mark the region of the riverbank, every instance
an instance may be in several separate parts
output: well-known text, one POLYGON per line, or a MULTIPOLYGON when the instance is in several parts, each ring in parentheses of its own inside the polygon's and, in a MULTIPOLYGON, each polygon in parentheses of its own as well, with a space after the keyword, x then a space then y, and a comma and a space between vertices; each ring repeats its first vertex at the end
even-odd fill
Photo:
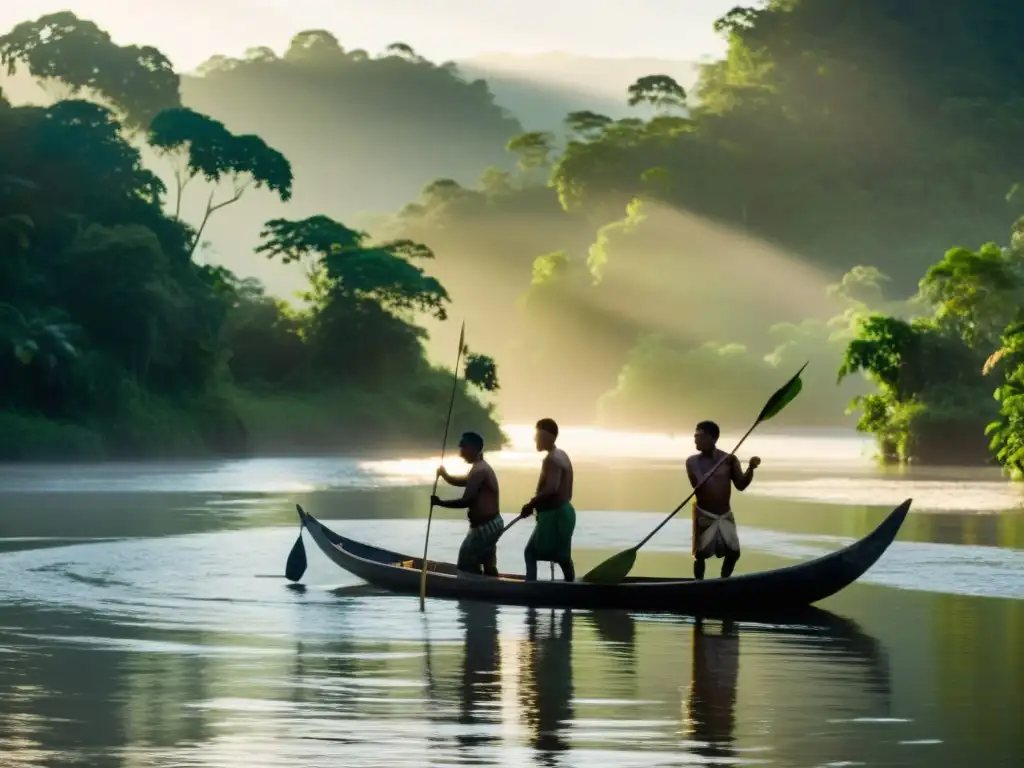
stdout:
MULTIPOLYGON (((155 397, 123 403, 115 416, 83 422, 61 422, 30 413, 0 410, 0 461, 65 462, 137 459, 192 459, 335 454, 348 451, 385 452, 436 451, 444 430, 451 384, 449 373, 446 381, 430 379, 380 390, 254 391, 231 386, 192 401, 177 402, 155 397)), ((489 447, 496 449, 508 443, 492 409, 460 386, 454 408, 449 443, 455 443, 461 430, 480 431, 489 447)))

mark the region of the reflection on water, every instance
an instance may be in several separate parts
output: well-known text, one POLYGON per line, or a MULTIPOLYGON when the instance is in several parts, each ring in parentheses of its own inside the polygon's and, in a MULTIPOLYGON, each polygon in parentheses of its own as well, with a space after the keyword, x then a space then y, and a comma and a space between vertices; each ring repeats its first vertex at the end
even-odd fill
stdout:
MULTIPOLYGON (((185 767, 430 765, 621 766, 770 763, 781 765, 868 764, 957 765, 969 755, 986 765, 1006 765, 1022 738, 1011 728, 976 738, 957 727, 962 700, 952 699, 936 711, 929 689, 941 666, 921 669, 931 628, 908 637, 895 701, 888 653, 878 640, 847 619, 819 610, 783 623, 767 621, 728 623, 614 612, 522 609, 475 603, 432 602, 426 616, 418 613, 415 599, 334 591, 291 591, 277 585, 261 606, 278 631, 252 634, 228 616, 220 632, 188 629, 189 606, 168 602, 168 615, 135 622, 111 621, 71 606, 43 611, 8 605, 0 610, 0 643, 7 661, 0 670, 0 744, 7 766, 185 767), (941 742, 941 755, 923 748, 941 742)), ((985 696, 996 707, 1014 704, 1012 684, 1022 665, 992 646, 985 657, 1003 665, 1004 680, 988 678, 985 696)), ((941 659, 964 651, 954 642, 941 659)), ((888 627, 902 637, 908 628, 888 627)))
MULTIPOLYGON (((879 473, 842 438, 787 444, 783 438, 763 436, 750 447, 766 459, 757 485, 764 495, 743 494, 736 503, 745 553, 739 571, 776 567, 831 551, 863 535, 905 496, 915 496, 914 510, 895 544, 866 578, 805 617, 724 624, 682 617, 519 608, 432 600, 420 615, 417 600, 375 593, 313 551, 302 589, 256 574, 279 574, 295 536, 296 501, 342 532, 402 552, 422 548, 424 493, 434 463, 297 460, 61 468, 0 467, 0 766, 128 768, 269 768, 301 766, 670 766, 699 764, 1017 766, 1024 747, 1019 715, 1024 707, 1024 514, 980 514, 992 482, 972 476, 879 473), (772 495, 801 496, 800 488, 835 497, 828 503, 797 503, 772 495), (838 504, 837 487, 854 499, 874 488, 878 505, 838 504), (917 489, 942 509, 972 510, 923 515, 917 489)), ((585 569, 632 543, 679 501, 684 482, 676 458, 690 451, 689 438, 579 434, 577 561, 585 569)), ((667 575, 689 571, 689 525, 676 519, 640 555, 641 573, 667 575)), ((503 499, 525 499, 534 489, 537 454, 515 446, 500 458, 503 499)), ((430 553, 451 561, 465 529, 462 514, 436 512, 430 553)), ((517 525, 502 542, 500 561, 517 570, 529 528, 517 525)))
MULTIPOLYGON (((459 619, 465 638, 460 691, 459 725, 463 727, 456 737, 460 750, 467 758, 471 758, 475 750, 494 747, 499 742, 494 726, 502 721, 500 708, 502 687, 501 648, 497 606, 485 603, 459 603, 459 619)), ((434 676, 428 673, 428 680, 434 676)))
POLYGON ((733 738, 740 654, 739 637, 734 621, 725 621, 719 634, 711 634, 705 631, 705 622, 698 618, 694 625, 692 640, 692 666, 690 686, 686 702, 686 719, 690 726, 689 736, 696 741, 694 751, 706 758, 733 762, 733 738))
POLYGON ((573 667, 572 660, 573 616, 570 610, 540 610, 527 608, 526 623, 526 647, 523 654, 522 679, 519 694, 529 735, 529 743, 537 754, 539 764, 547 766, 558 765, 557 756, 571 747, 566 738, 566 730, 573 719, 573 667))

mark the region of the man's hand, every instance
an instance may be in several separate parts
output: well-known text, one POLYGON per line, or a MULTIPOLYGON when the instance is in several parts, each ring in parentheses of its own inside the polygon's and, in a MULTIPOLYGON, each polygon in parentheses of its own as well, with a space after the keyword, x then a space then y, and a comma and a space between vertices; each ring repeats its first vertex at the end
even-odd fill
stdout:
POLYGON ((748 465, 751 470, 756 469, 760 466, 761 462, 760 458, 754 455, 749 461, 748 465))
POLYGON ((524 518, 528 517, 532 515, 534 511, 533 507, 529 502, 522 507, 522 509, 520 513, 520 517, 524 518))

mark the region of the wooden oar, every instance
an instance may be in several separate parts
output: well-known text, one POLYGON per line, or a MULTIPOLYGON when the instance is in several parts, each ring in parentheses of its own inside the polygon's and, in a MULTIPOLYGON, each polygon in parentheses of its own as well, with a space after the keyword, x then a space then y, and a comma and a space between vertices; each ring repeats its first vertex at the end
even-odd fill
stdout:
MULTIPOLYGON (((451 395, 442 444, 440 462, 443 466, 445 451, 447 442, 459 375, 459 368, 464 347, 465 322, 463 322, 460 333, 458 350, 454 372, 451 395)), ((429 542, 430 529, 434 505, 432 501, 429 508, 427 525, 422 562, 420 585, 420 608, 421 612, 425 610, 426 576, 427 568, 427 554, 429 542)), ((431 499, 436 495, 439 477, 435 474, 431 499)))
POLYGON ((304 524, 300 521, 300 528, 298 537, 286 561, 285 573, 285 577, 292 582, 298 582, 305 572, 307 565, 307 559, 304 547, 303 539, 303 535, 304 524))
POLYGON ((753 424, 743 436, 731 453, 724 456, 715 465, 697 484, 686 499, 674 510, 649 534, 634 547, 621 552, 604 561, 582 577, 582 581, 603 584, 618 584, 627 577, 635 563, 638 550, 645 544, 689 502, 706 480, 712 476, 719 466, 736 453, 747 438, 759 424, 776 416, 798 395, 802 388, 801 374, 806 367, 806 362, 795 375, 770 397, 753 424))
MULTIPOLYGON (((505 525, 501 533, 498 538, 499 538, 521 519, 523 519, 522 515, 517 515, 513 520, 513 521, 505 525)), ((553 568, 555 563, 551 561, 550 566, 551 580, 554 580, 554 573, 553 568)))

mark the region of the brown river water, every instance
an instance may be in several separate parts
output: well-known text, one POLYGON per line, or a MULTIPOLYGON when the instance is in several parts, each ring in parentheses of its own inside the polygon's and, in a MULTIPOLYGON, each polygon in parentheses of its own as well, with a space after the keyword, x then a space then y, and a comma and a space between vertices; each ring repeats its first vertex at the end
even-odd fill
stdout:
MULTIPOLYGON (((125 465, 0 467, 0 767, 45 766, 247 768, 289 766, 558 766, 595 768, 700 765, 841 766, 1021 766, 1024 758, 1024 491, 987 470, 886 472, 873 467, 865 441, 843 435, 755 436, 740 451, 764 459, 753 486, 734 500, 744 551, 737 573, 787 565, 821 555, 865 534, 907 496, 915 502, 897 542, 861 582, 819 605, 821 616, 796 624, 697 622, 691 617, 521 608, 431 600, 420 614, 417 598, 370 594, 307 541, 305 589, 290 588, 279 575, 298 531, 295 502, 351 537, 412 554, 421 553, 433 460, 282 459, 125 465)), ((646 535, 689 491, 680 461, 691 449, 689 438, 567 430, 562 441, 577 465, 575 554, 580 572, 646 535)), ((683 512, 642 550, 634 574, 690 575, 689 525, 683 512)), ((517 427, 514 449, 493 456, 509 518, 530 494, 540 460, 517 427)), ((458 511, 440 511, 431 530, 431 557, 454 559, 466 524, 458 511)), ((520 572, 529 522, 509 531, 499 549, 499 567, 520 572)))

